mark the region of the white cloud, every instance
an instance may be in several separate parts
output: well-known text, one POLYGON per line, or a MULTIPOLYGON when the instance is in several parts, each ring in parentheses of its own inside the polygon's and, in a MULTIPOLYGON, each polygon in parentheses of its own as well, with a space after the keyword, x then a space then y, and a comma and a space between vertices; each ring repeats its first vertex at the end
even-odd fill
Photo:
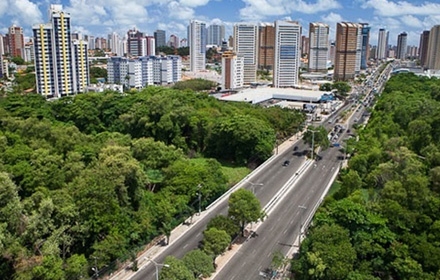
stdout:
POLYGON ((193 7, 203 6, 209 3, 209 0, 180 0, 180 3, 182 6, 193 7))
POLYGON ((321 17, 322 21, 328 24, 332 24, 336 25, 337 22, 341 22, 344 21, 341 15, 336 13, 330 12, 330 13, 321 17))
POLYGON ((406 15, 438 15, 440 8, 440 4, 431 2, 425 2, 420 5, 415 5, 411 3, 404 1, 396 1, 396 2, 385 0, 367 0, 360 6, 363 8, 370 8, 374 9, 375 14, 383 16, 390 17, 406 15))
POLYGON ((410 15, 404 15, 406 16, 402 16, 400 19, 403 24, 407 26, 417 28, 421 28, 423 27, 423 23, 417 17, 410 15))
POLYGON ((34 24, 41 23, 42 19, 42 14, 36 4, 27 0, 2 0, 0 4, 0 17, 6 15, 10 17, 10 21, 15 23, 24 27, 30 26, 34 24))
POLYGON ((289 15, 293 13, 314 14, 319 13, 330 10, 335 9, 341 8, 341 5, 335 0, 318 0, 314 3, 301 0, 242 0, 247 5, 239 11, 242 19, 247 20, 260 20, 270 16, 278 16, 289 15))
POLYGON ((185 6, 178 2, 174 1, 168 4, 169 18, 173 18, 188 21, 194 18, 194 11, 192 8, 185 6))

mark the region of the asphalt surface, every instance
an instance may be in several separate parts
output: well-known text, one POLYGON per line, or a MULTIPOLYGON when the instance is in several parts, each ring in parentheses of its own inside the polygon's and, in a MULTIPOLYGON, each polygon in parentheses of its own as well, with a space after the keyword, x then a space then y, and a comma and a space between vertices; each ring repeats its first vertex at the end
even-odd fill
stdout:
MULTIPOLYGON (((279 190, 292 176, 302 165, 307 159, 303 156, 293 156, 293 147, 281 153, 257 175, 258 179, 252 179, 245 184, 245 188, 253 191, 260 201, 263 208, 279 190), (290 164, 286 166, 282 166, 286 160, 290 160, 290 164)), ((203 238, 203 232, 210 219, 220 214, 227 215, 228 204, 227 199, 212 208, 210 212, 200 221, 199 221, 185 233, 175 242, 170 244, 161 254, 153 259, 158 263, 163 263, 166 256, 172 255, 178 258, 182 257, 188 252, 198 247, 200 242, 203 238)), ((155 279, 155 269, 154 265, 150 263, 130 278, 136 280, 155 279)), ((297 144, 299 152, 307 148, 306 144, 301 141, 297 144)))
MULTIPOLYGON (((300 226, 312 212, 314 207, 318 202, 336 169, 342 162, 337 158, 341 156, 340 149, 335 147, 319 153, 322 158, 302 176, 293 189, 289 191, 258 229, 258 236, 249 240, 217 275, 214 279, 261 279, 260 272, 270 266, 272 259, 272 254, 277 251, 286 254, 293 245, 295 239, 299 233, 300 226)), ((296 143, 297 150, 287 149, 270 162, 256 177, 245 184, 245 188, 252 190, 259 199, 263 208, 271 199, 296 172, 302 166, 306 159, 300 154, 310 148, 301 140, 296 143), (288 166, 283 166, 286 160, 290 161, 288 166)), ((203 237, 203 232, 209 220, 219 214, 227 215, 227 199, 212 207, 206 216, 187 231, 176 241, 167 246, 165 250, 153 259, 158 263, 163 263, 166 256, 172 255, 178 258, 183 257, 185 253, 197 248, 203 237)), ((150 263, 129 279, 156 279, 154 265, 150 263)), ((361 106, 351 117, 352 122, 356 117, 361 122, 365 106, 361 106)), ((339 118, 331 116, 332 123, 327 122, 323 124, 329 131, 339 118)), ((337 113, 341 112, 353 104, 347 102, 337 113)), ((346 131, 339 136, 340 142, 347 137, 346 131)))
POLYGON ((257 236, 250 239, 246 242, 222 270, 218 273, 214 279, 261 279, 260 272, 266 271, 271 265, 273 254, 278 251, 285 255, 293 246, 297 246, 294 242, 299 233, 301 225, 305 223, 306 218, 310 215, 314 207, 320 200, 325 188, 329 183, 333 174, 337 172, 337 168, 341 161, 337 161, 337 157, 341 152, 336 148, 331 148, 320 153, 323 159, 319 161, 305 173, 274 209, 256 231, 257 236))

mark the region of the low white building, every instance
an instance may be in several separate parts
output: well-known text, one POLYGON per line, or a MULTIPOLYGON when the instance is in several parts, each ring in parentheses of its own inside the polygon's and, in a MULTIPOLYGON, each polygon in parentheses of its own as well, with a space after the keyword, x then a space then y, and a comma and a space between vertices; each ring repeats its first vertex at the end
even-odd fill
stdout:
POLYGON ((181 80, 181 67, 182 65, 180 56, 147 56, 134 59, 130 59, 118 57, 110 57, 107 64, 108 76, 108 82, 111 83, 123 84, 127 87, 132 88, 142 88, 148 85, 163 85, 175 83, 181 80))

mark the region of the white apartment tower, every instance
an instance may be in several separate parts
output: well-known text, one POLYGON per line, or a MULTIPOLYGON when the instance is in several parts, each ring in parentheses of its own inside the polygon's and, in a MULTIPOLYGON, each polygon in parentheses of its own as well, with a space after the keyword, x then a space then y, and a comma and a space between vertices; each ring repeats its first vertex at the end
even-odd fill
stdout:
POLYGON ((308 59, 310 72, 327 72, 327 65, 329 46, 329 25, 322 23, 310 23, 309 28, 309 55, 308 59))
POLYGON ((249 84, 255 82, 257 77, 256 73, 258 65, 258 50, 259 42, 258 37, 259 29, 256 24, 246 23, 236 23, 233 29, 234 51, 238 56, 242 56, 244 59, 244 74, 243 78, 244 80, 244 84, 249 84))
POLYGON ((206 51, 206 23, 196 20, 191 20, 188 30, 190 51, 189 50, 190 58, 190 71, 195 72, 205 70, 206 59, 205 55, 206 51))
POLYGON ((73 40, 73 46, 72 50, 74 62, 74 86, 75 92, 84 92, 89 84, 90 83, 89 78, 88 52, 87 43, 82 40, 73 40))
POLYGON ((379 59, 385 59, 387 58, 388 40, 389 32, 382 28, 380 30, 379 28, 378 40, 377 53, 376 58, 379 59))
POLYGON ((58 97, 75 94, 82 91, 89 82, 88 74, 88 70, 87 49, 87 43, 83 41, 79 41, 74 44, 71 39, 70 24, 70 14, 62 12, 62 5, 51 5, 50 10, 50 23, 37 25, 33 26, 35 61, 37 92, 47 97, 58 97), (81 57, 85 58, 82 61, 81 57))
POLYGON ((235 89, 242 88, 244 84, 243 74, 244 72, 244 56, 237 56, 234 52, 230 51, 225 51, 222 56, 222 83, 221 85, 222 89, 235 89))
POLYGON ((277 20, 279 21, 275 21, 275 54, 273 76, 273 81, 274 87, 280 88, 285 87, 290 87, 298 85, 298 81, 300 61, 301 34, 302 30, 301 26, 298 22, 277 20))

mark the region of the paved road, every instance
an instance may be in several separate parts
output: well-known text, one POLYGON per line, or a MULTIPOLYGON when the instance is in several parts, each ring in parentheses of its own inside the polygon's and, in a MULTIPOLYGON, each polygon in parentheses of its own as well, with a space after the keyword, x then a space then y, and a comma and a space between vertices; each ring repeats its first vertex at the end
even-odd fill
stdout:
MULTIPOLYGON (((341 155, 339 148, 330 148, 320 153, 322 159, 312 168, 307 171, 296 184, 293 190, 289 192, 257 230, 257 236, 247 241, 227 264, 213 279, 262 279, 260 273, 271 267, 273 254, 278 251, 286 255, 292 247, 299 245, 294 243, 300 232, 300 228, 305 222, 306 218, 313 214, 314 207, 319 203, 322 196, 332 177, 341 163, 338 159, 341 155)), ((365 107, 363 106, 356 110, 349 119, 348 128, 352 128, 353 123, 355 119, 362 120, 365 107)), ((349 133, 345 132, 341 134, 339 139, 345 139, 349 133)), ((324 125, 329 129, 331 125, 328 123, 324 125)), ((379 84, 382 90, 382 83, 379 84)))
POLYGON ((257 230, 258 237, 249 239, 240 249, 228 263, 217 275, 214 279, 261 279, 260 272, 270 267, 273 253, 278 251, 286 255, 288 251, 292 248, 294 242, 299 233, 300 227, 304 222, 320 199, 325 188, 341 162, 337 160, 337 156, 341 154, 337 148, 331 148, 320 153, 323 158, 321 161, 317 162, 316 167, 311 167, 301 178, 296 184, 294 188, 286 195, 257 230), (305 205, 306 209, 301 208, 305 205))
MULTIPOLYGON (((263 170, 259 174, 256 179, 250 179, 254 186, 249 183, 244 184, 247 189, 253 189, 261 204, 264 207, 278 191, 291 177, 300 167, 306 161, 305 157, 293 156, 293 149, 289 148, 280 154, 263 170), (287 159, 291 162, 287 167, 282 165, 287 159), (261 186, 255 184, 263 184, 261 186)), ((171 244, 168 248, 155 258, 155 262, 162 263, 167 255, 172 255, 181 258, 185 253, 198 247, 199 243, 203 237, 203 231, 211 218, 220 214, 227 215, 227 200, 215 206, 203 219, 197 223, 175 242, 171 244)), ((149 264, 138 272, 131 278, 136 280, 155 279, 155 265, 149 264)), ((298 151, 306 150, 306 145, 301 141, 298 145, 298 151)))
MULTIPOLYGON (((323 190, 328 183, 334 170, 340 163, 336 158, 341 155, 338 149, 334 148, 320 153, 323 159, 317 163, 316 167, 309 170, 310 174, 303 177, 295 188, 288 195, 261 226, 258 231, 260 235, 244 246, 230 262, 232 267, 228 267, 219 273, 216 279, 254 279, 254 273, 258 277, 258 271, 270 265, 272 253, 278 250, 285 253, 289 250, 300 227, 300 214, 305 218, 312 210, 312 206, 316 204, 323 190), (300 210, 299 205, 307 206, 307 210, 300 210), (247 256, 245 261, 241 261, 243 256, 247 256), (253 256, 253 260, 249 259, 249 254, 253 256), (228 274, 222 277, 222 273, 228 274)), ((306 161, 304 157, 294 155, 291 148, 283 152, 270 163, 258 174, 257 179, 251 179, 251 183, 246 184, 246 189, 253 189, 263 208, 270 200, 301 166, 306 161), (290 160, 290 165, 282 166, 286 160, 290 160)), ((154 260, 161 264, 167 255, 173 255, 180 258, 189 251, 197 248, 203 237, 202 233, 211 218, 220 214, 227 215, 227 201, 223 201, 214 207, 202 220, 197 223, 175 242, 170 245, 159 255, 154 260)), ((155 268, 153 264, 148 264, 130 279, 155 279, 155 268)), ((301 140, 297 145, 298 149, 296 154, 308 148, 301 140)), ((337 112, 341 112, 351 104, 347 104, 337 112)), ((328 123, 324 125, 330 129, 333 125, 328 123)))

